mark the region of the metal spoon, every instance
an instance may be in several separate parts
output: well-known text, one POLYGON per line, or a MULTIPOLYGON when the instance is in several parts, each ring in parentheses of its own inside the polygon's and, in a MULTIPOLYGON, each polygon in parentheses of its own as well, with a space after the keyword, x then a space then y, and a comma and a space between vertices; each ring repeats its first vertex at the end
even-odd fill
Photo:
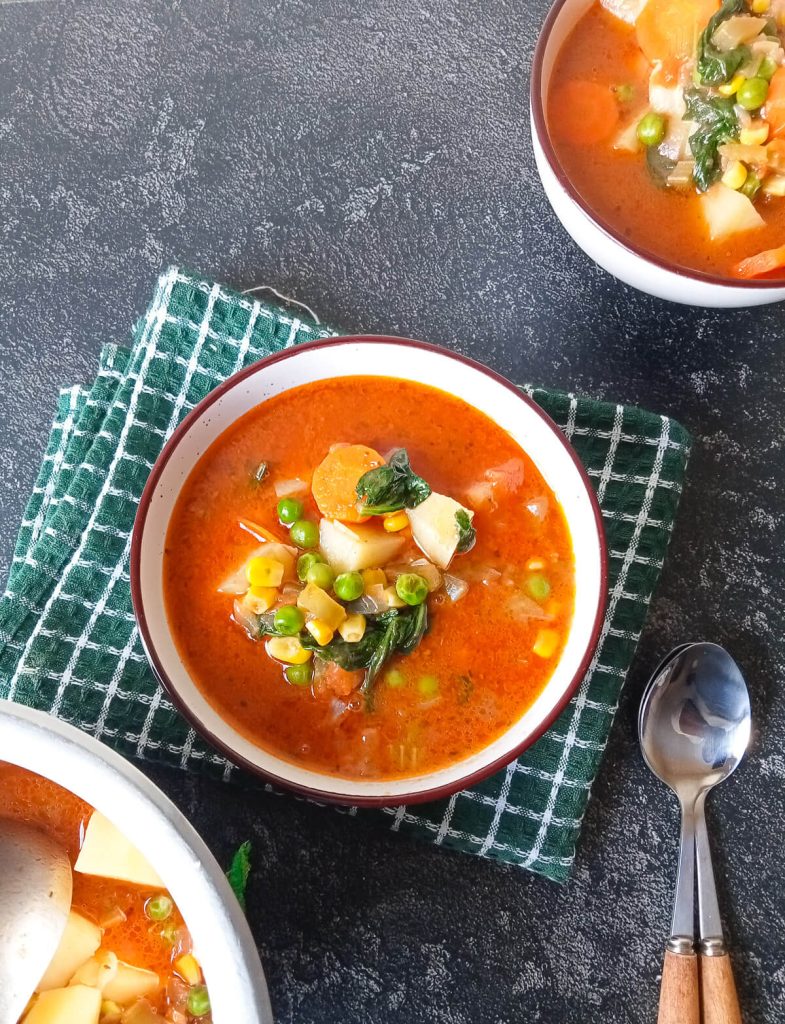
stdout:
POLYGON ((50 838, 36 828, 12 819, 0 818, 0 994, 0 1024, 16 1024, 55 952, 64 930, 72 899, 72 871, 66 851, 50 838))
POLYGON ((680 854, 671 935, 667 942, 660 997, 659 1024, 699 1024, 701 1017, 697 960, 694 950, 694 901, 695 867, 697 852, 703 1024, 740 1024, 741 1020, 730 962, 723 940, 704 814, 705 799, 710 789, 733 773, 749 743, 751 716, 748 691, 738 667, 725 649, 711 643, 682 644, 663 661, 654 674, 642 701, 639 717, 639 736, 644 757, 651 770, 674 791, 680 802, 682 817, 680 854))

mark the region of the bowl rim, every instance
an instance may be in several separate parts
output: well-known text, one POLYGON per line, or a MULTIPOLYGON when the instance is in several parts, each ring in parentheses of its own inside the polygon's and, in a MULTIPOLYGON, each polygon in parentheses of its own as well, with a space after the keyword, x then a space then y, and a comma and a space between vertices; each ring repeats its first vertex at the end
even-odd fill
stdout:
POLYGON ((596 651, 608 603, 608 550, 599 502, 589 476, 575 449, 552 418, 526 394, 504 376, 472 358, 431 343, 390 335, 365 335, 324 338, 283 349, 253 363, 227 378, 195 406, 176 427, 155 461, 140 499, 133 529, 130 559, 131 596, 143 648, 154 673, 176 707, 195 731, 230 761, 258 778, 312 800, 342 805, 375 808, 421 803, 445 798, 482 781, 512 762, 541 737, 559 716, 577 691, 596 651), (142 547, 145 523, 160 478, 169 460, 188 431, 224 394, 264 368, 306 351, 349 344, 391 344, 429 351, 462 364, 487 376, 510 391, 544 421, 571 459, 585 488, 592 509, 600 556, 599 600, 586 650, 569 685, 551 712, 522 742, 490 763, 449 783, 392 798, 384 795, 346 795, 293 782, 251 762, 214 734, 192 711, 166 672, 152 641, 145 612, 140 575, 142 547))
POLYGON ((163 790, 127 758, 77 727, 42 710, 5 700, 0 702, 0 760, 42 776, 86 801, 91 807, 107 816, 152 864, 175 899, 203 957, 209 986, 215 1002, 216 1021, 226 1018, 225 1010, 254 1012, 256 1024, 272 1024, 273 1018, 264 969, 249 923, 217 859, 189 819, 163 790), (222 937, 214 945, 224 963, 213 964, 214 955, 205 953, 206 928, 194 929, 194 908, 198 902, 201 911, 207 903, 212 928, 222 937), (234 976, 217 978, 215 967, 235 966, 234 976), (55 756, 40 762, 36 756, 40 746, 55 756), (135 827, 130 831, 122 819, 130 815, 135 827), (190 896, 174 891, 187 883, 190 896), (149 828, 137 828, 141 814, 149 828), (163 838, 163 847, 153 843, 163 838))
POLYGON ((565 171, 552 143, 548 128, 545 107, 542 101, 543 67, 545 54, 553 27, 562 10, 572 0, 555 0, 542 25, 533 54, 530 90, 530 108, 536 136, 549 167, 568 196, 585 216, 611 241, 623 248, 628 254, 655 266, 659 269, 701 283, 724 288, 737 288, 755 291, 781 290, 785 288, 785 277, 778 280, 763 280, 736 278, 711 274, 669 261, 646 248, 638 245, 622 235, 612 224, 590 206, 565 171))

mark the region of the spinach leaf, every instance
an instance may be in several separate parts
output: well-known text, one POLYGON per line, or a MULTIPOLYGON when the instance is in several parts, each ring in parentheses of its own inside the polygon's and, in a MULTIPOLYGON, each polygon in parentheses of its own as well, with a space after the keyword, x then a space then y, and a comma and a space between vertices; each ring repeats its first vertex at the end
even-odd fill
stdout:
POLYGON ((362 513, 369 515, 385 515, 406 508, 413 508, 427 499, 431 492, 431 488, 424 479, 413 472, 410 466, 408 455, 405 449, 399 449, 391 457, 386 465, 368 471, 361 477, 356 486, 357 497, 363 504, 362 513))
POLYGON ((251 841, 244 841, 234 854, 229 868, 226 874, 227 879, 242 909, 246 910, 246 892, 248 879, 251 868, 251 841))
POLYGON ((697 69, 702 85, 718 85, 730 80, 739 68, 749 58, 749 49, 745 46, 740 46, 726 52, 719 50, 713 43, 712 38, 719 25, 733 16, 747 10, 746 0, 723 0, 722 6, 711 18, 699 39, 697 49, 697 69))
POLYGON ((301 636, 301 643, 322 660, 334 662, 347 671, 365 670, 365 677, 361 689, 363 693, 368 694, 384 665, 395 653, 410 654, 419 644, 426 631, 428 621, 426 603, 414 607, 403 609, 391 609, 368 619, 366 630, 360 641, 349 644, 337 635, 327 646, 321 647, 307 635, 301 636))
POLYGON ((734 103, 732 97, 713 96, 703 90, 691 89, 685 91, 686 118, 698 123, 698 128, 690 138, 690 146, 695 162, 693 176, 699 191, 706 191, 720 174, 720 157, 718 151, 719 146, 727 142, 738 138, 739 126, 738 119, 734 109, 734 103))
POLYGON ((456 549, 458 553, 465 553, 473 547, 476 540, 476 531, 473 527, 467 512, 463 509, 459 509, 455 514, 455 518, 458 526, 459 534, 459 541, 456 549))

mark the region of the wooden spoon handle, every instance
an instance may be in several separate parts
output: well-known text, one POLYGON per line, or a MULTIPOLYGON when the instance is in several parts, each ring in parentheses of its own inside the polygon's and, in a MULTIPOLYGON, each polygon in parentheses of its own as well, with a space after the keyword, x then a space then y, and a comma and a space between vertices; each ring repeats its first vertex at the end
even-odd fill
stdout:
POLYGON ((727 953, 717 956, 700 956, 700 972, 702 1015, 702 1024, 742 1024, 742 1020, 730 958, 727 953))
POLYGON ((676 953, 666 949, 663 967, 659 1007, 658 1024, 701 1024, 700 1015, 698 967, 696 953, 676 953))

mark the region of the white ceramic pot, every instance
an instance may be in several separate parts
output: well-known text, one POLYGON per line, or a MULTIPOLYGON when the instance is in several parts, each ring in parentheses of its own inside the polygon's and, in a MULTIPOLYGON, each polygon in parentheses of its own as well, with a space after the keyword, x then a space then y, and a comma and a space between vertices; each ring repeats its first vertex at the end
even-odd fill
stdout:
POLYGON ((273 1019, 264 974, 250 929, 218 863, 188 821, 162 792, 137 769, 95 739, 39 711, 0 701, 0 759, 40 774, 76 794, 112 821, 144 854, 162 878, 184 916, 208 985, 215 1024, 272 1024, 273 1019))
POLYGON ((544 189, 554 211, 564 227, 578 245, 599 265, 622 281, 652 295, 675 302, 705 307, 745 307, 785 300, 785 286, 782 282, 737 280, 704 273, 669 263, 627 240, 605 219, 593 212, 567 176, 550 141, 546 113, 548 91, 556 57, 572 29, 595 0, 556 0, 544 24, 534 53, 530 94, 530 109, 533 148, 537 167, 544 189))
POLYGON ((210 394, 184 420, 165 447, 150 476, 135 522, 131 558, 132 594, 142 640, 154 670, 186 717, 207 740, 224 752, 231 760, 280 784, 315 798, 364 805, 389 805, 433 799, 462 789, 503 766, 541 735, 568 701, 586 671, 600 630, 606 598, 606 556, 600 512, 588 476, 562 432, 518 388, 480 364, 424 343, 395 338, 351 337, 312 343, 280 352, 240 372, 210 394), (509 433, 533 460, 564 509, 574 546, 576 573, 576 606, 565 649, 547 686, 521 719, 489 746, 442 770, 394 781, 370 781, 340 778, 293 764, 253 743, 228 724, 204 697, 181 660, 168 625, 164 600, 162 562, 168 523, 183 484, 204 450, 246 412, 273 396, 304 383, 360 374, 399 378, 436 386, 481 410, 509 433))

